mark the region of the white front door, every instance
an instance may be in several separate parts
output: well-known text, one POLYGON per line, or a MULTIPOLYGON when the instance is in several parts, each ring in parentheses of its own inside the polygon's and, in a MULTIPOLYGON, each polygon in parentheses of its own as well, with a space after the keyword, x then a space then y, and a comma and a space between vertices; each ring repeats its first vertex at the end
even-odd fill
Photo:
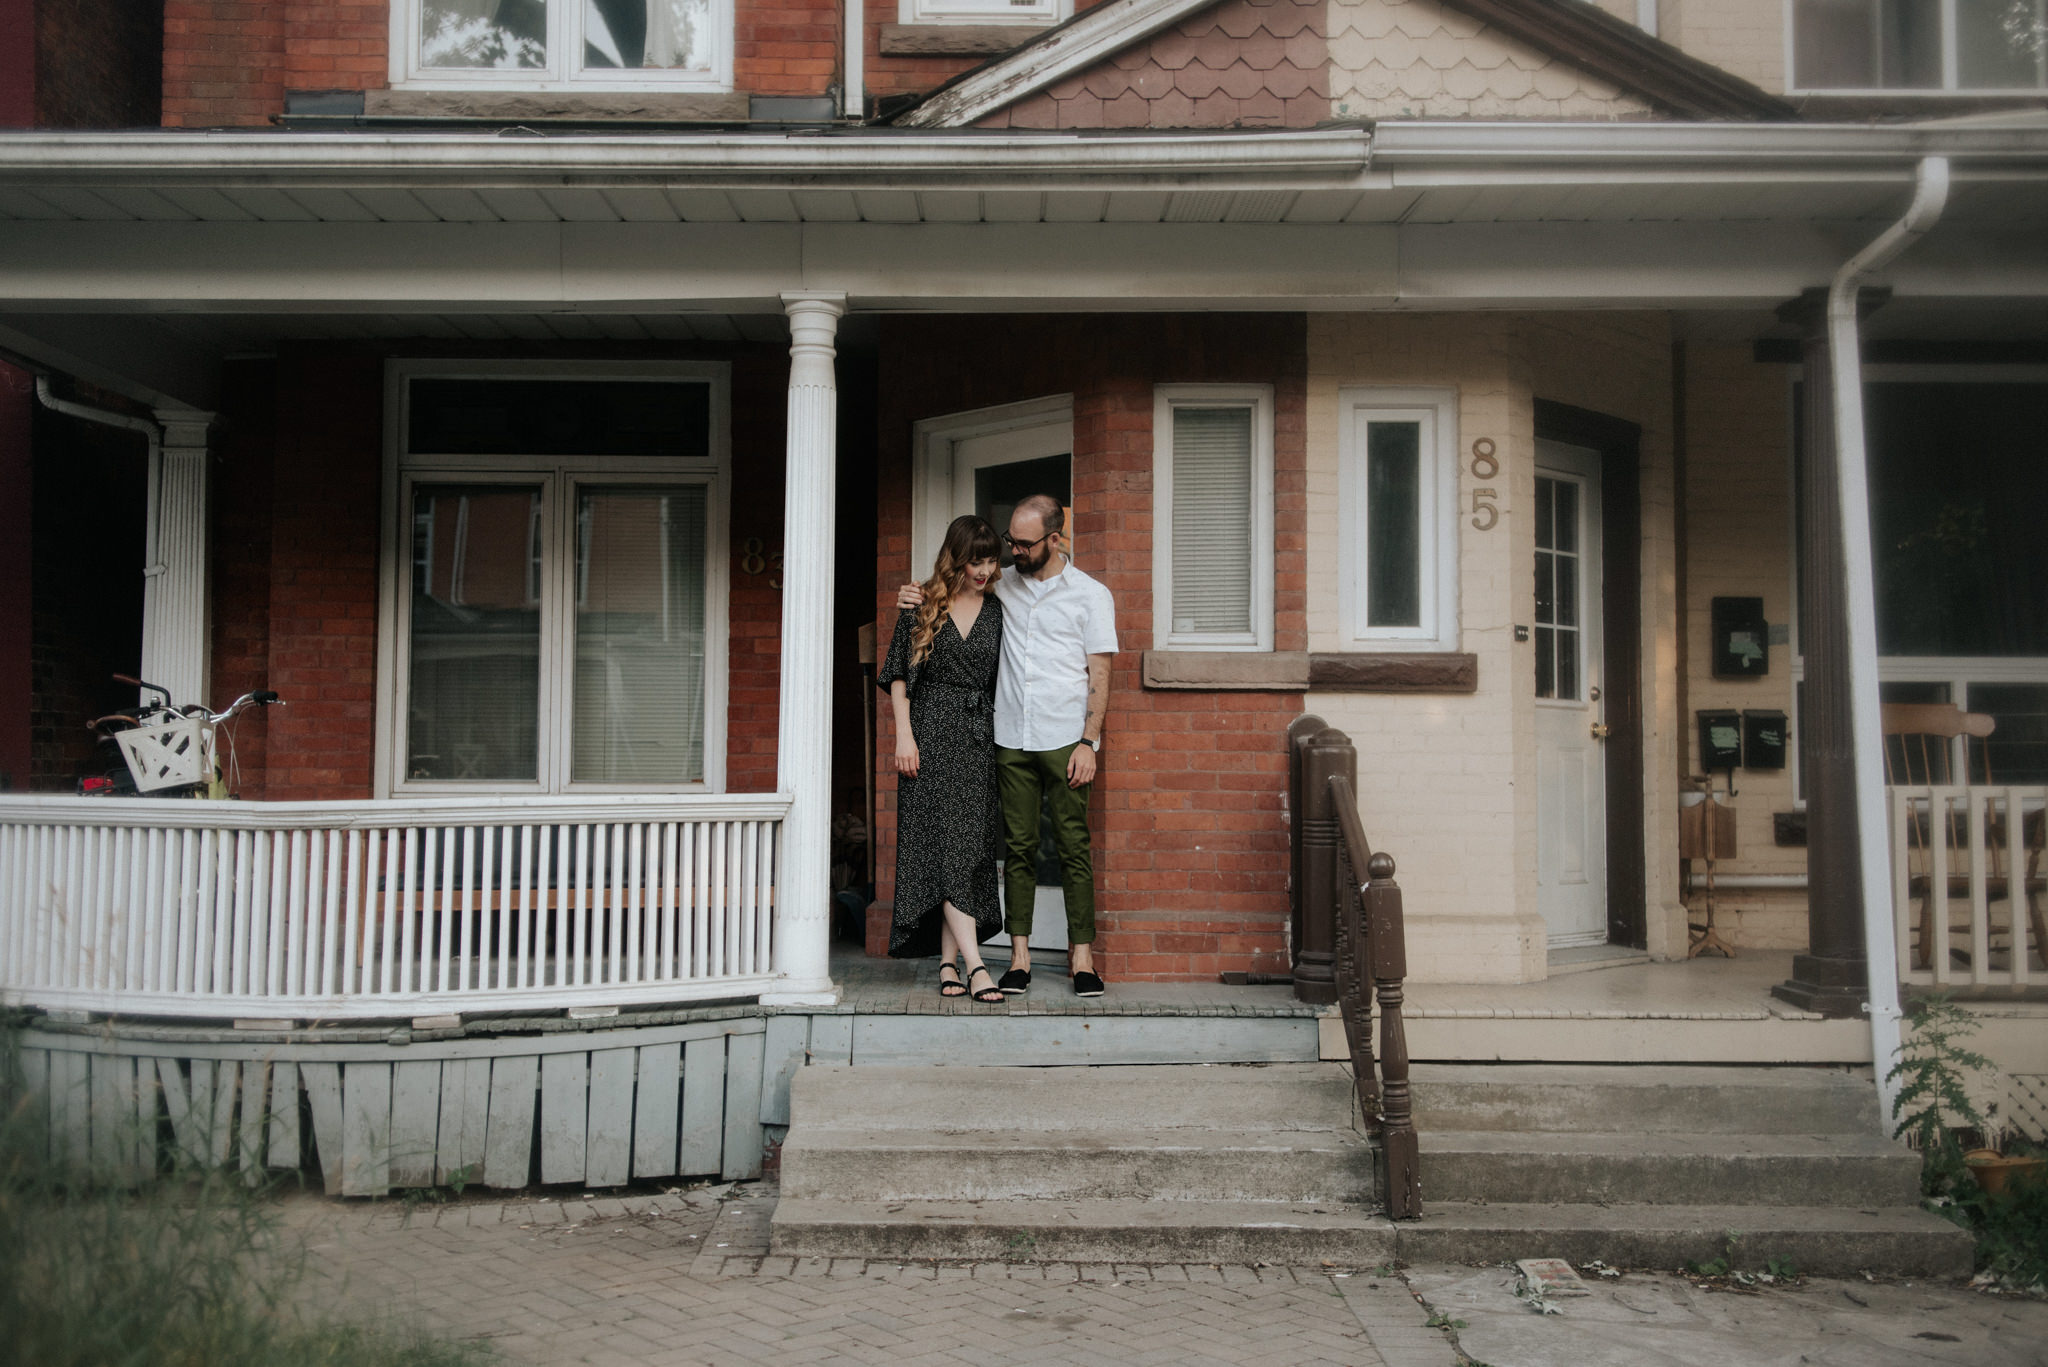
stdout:
POLYGON ((1553 949, 1606 943, 1607 873, 1601 605, 1602 583, 1599 454, 1586 448, 1538 440, 1535 491, 1535 556, 1534 623, 1537 766, 1538 903, 1553 949))
MULTIPOLYGON (((952 471, 947 519, 971 513, 982 516, 1003 534, 1018 502, 1035 493, 1054 494, 1070 509, 1072 500, 1072 426, 1069 417, 979 434, 961 435, 951 442, 952 471)), ((1042 811, 1031 941, 1034 950, 1066 951, 1068 943, 1064 898, 1049 816, 1042 811)), ((1007 945, 1007 932, 991 938, 1007 945)))

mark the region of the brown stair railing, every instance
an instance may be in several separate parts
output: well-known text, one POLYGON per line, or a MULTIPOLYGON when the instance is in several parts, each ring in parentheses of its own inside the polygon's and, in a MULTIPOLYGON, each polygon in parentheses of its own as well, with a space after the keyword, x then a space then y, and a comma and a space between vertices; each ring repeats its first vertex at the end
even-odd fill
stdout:
POLYGON ((1306 716, 1289 728, 1292 891, 1294 901, 1297 993, 1305 1000, 1330 1001, 1329 987, 1339 1007, 1362 1112, 1380 1136, 1387 1214, 1396 1220, 1421 1217, 1417 1134, 1413 1124, 1408 1055, 1402 1011, 1406 948, 1402 898, 1391 855, 1371 850, 1358 812, 1353 780, 1357 755, 1346 734, 1306 716), (1326 945, 1332 983, 1314 971, 1326 945), (1375 1058, 1374 1005, 1379 1011, 1378 1054, 1375 1058))

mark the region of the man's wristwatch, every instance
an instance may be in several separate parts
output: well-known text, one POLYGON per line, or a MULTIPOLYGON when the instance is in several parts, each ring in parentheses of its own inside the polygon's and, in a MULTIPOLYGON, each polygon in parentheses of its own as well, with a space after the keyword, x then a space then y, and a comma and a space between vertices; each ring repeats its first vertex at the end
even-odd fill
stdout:
POLYGON ((1102 742, 1100 739, 1088 740, 1084 736, 1084 742, 1090 746, 1091 750, 1098 754, 1101 750, 1102 742))

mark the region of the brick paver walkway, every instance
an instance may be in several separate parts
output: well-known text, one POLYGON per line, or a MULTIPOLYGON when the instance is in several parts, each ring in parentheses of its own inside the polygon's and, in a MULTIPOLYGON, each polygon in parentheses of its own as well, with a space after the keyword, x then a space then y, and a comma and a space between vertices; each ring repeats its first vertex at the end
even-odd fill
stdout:
POLYGON ((1360 1271, 1200 1265, 930 1264, 765 1257, 772 1188, 743 1186, 621 1198, 408 1207, 398 1202, 341 1205, 311 1197, 287 1203, 286 1224, 304 1236, 314 1277, 308 1293, 352 1312, 410 1315, 446 1336, 485 1338, 513 1363, 686 1367, 852 1367, 933 1367, 1071 1364, 1075 1367, 1453 1367, 1458 1355, 1398 1279, 1360 1271))

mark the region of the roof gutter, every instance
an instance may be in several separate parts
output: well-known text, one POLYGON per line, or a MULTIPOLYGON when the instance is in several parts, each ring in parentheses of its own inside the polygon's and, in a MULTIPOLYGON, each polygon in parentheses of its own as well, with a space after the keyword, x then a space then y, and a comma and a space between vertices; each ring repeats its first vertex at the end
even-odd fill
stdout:
POLYGON ((1899 1087, 1891 1075, 1900 1051, 1900 1006, 1885 803, 1874 583, 1858 315, 1860 285, 1923 237, 1941 217, 1949 191, 1950 169, 1947 159, 1932 155, 1917 163, 1915 195, 1905 215, 1842 265, 1829 287, 1827 317, 1833 417, 1837 446, 1837 474, 1843 544, 1852 736, 1855 754, 1855 791, 1869 997, 1866 1004, 1883 1126, 1888 1130, 1894 1121, 1899 1087))
POLYGON ((148 177, 152 183, 185 179, 209 183, 349 185, 407 183, 506 185, 523 181, 594 186, 630 181, 672 184, 688 181, 896 181, 929 178, 953 183, 989 175, 1075 178, 1294 174, 1347 179, 1366 170, 1372 137, 1362 126, 1305 131, 1176 135, 910 136, 902 133, 510 136, 429 133, 123 134, 22 133, 0 136, 0 180, 32 186, 43 176, 74 184, 148 177))

